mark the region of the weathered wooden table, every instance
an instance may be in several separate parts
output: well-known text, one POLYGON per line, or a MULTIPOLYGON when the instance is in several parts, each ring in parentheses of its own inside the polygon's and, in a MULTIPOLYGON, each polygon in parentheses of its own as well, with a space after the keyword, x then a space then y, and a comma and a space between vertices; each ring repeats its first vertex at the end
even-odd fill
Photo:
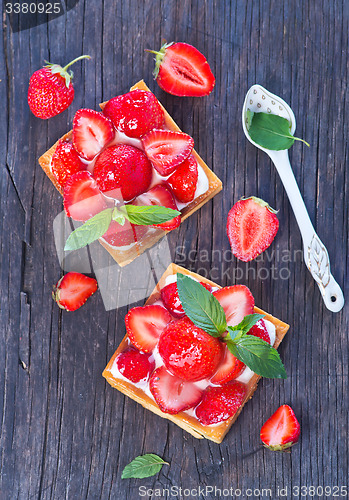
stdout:
MULTIPOLYGON (((297 497, 297 487, 309 499, 313 492, 304 487, 322 486, 330 499, 336 496, 336 487, 348 485, 348 304, 339 314, 331 314, 324 306, 318 289, 302 261, 300 234, 281 183, 269 159, 246 141, 241 126, 241 107, 248 87, 257 82, 284 98, 296 113, 298 135, 309 141, 311 148, 295 143, 289 155, 312 220, 329 251, 333 272, 348 299, 348 206, 349 66, 348 59, 349 3, 344 0, 322 1, 221 0, 189 1, 131 0, 127 2, 80 0, 74 8, 52 21, 14 33, 4 12, 0 59, 2 118, 0 122, 1 185, 0 254, 1 258, 0 435, 1 499, 138 499, 140 485, 151 489, 212 487, 241 490, 241 498, 278 497, 278 488, 288 488, 287 497, 297 497), (224 190, 168 237, 174 260, 223 284, 244 283, 252 289, 257 305, 292 325, 280 349, 289 376, 285 382, 264 379, 222 445, 197 440, 172 424, 152 414, 108 386, 100 374, 123 336, 126 307, 106 312, 99 292, 75 313, 61 312, 51 298, 51 289, 62 273, 56 254, 52 226, 55 217, 62 209, 62 199, 37 164, 37 158, 70 127, 75 111, 81 107, 97 108, 98 103, 126 90, 143 77, 184 131, 193 135, 197 150, 224 182, 224 190), (161 38, 191 43, 205 53, 216 77, 215 91, 207 98, 179 98, 163 93, 152 79, 153 60, 143 49, 160 47, 161 38), (224 226, 229 208, 243 195, 258 195, 279 210, 280 230, 269 252, 247 266, 231 256, 224 226), (93 60, 74 66, 76 97, 68 111, 45 122, 31 115, 26 98, 29 76, 47 60, 64 63, 86 52, 93 60), (283 403, 291 404, 302 424, 301 442, 287 455, 262 449, 258 432, 262 423, 283 403), (121 471, 138 454, 155 452, 170 462, 157 477, 141 480, 121 480, 121 471)), ((197 498, 223 498, 224 493, 205 491, 197 491, 197 498)), ((161 493, 160 498, 176 498, 174 491, 161 493)), ((196 492, 181 494, 195 499, 196 492)), ((320 488, 314 497, 322 498, 320 488)))

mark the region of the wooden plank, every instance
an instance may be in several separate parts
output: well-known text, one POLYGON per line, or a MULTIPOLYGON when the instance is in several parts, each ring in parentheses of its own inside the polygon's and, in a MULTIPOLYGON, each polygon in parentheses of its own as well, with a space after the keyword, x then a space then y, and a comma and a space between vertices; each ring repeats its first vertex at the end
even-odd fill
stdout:
MULTIPOLYGON (((13 34, 4 15, 0 47, 0 95, 4 117, 0 123, 0 273, 1 279, 0 314, 0 485, 1 499, 136 499, 140 484, 152 488, 215 486, 219 488, 271 488, 274 499, 278 487, 347 485, 348 467, 348 306, 335 315, 325 309, 319 292, 302 260, 300 235, 281 182, 269 159, 246 141, 241 126, 241 106, 248 87, 257 82, 284 98, 296 112, 298 134, 311 144, 311 149, 296 143, 290 152, 292 166, 313 222, 329 251, 333 274, 349 297, 348 220, 348 123, 349 101, 348 60, 349 4, 343 0, 303 2, 205 0, 108 2, 81 0, 68 13, 48 23, 13 34), (280 351, 290 377, 285 381, 262 380, 255 395, 221 445, 196 440, 105 385, 101 373, 125 333, 124 318, 128 307, 105 312, 99 292, 80 310, 71 314, 60 311, 52 302, 49 291, 62 274, 54 248, 52 222, 62 208, 60 197, 37 164, 37 158, 70 127, 75 111, 81 107, 97 108, 98 103, 126 90, 142 77, 182 128, 194 137, 196 150, 223 181, 224 191, 167 237, 174 261, 221 284, 245 283, 252 289, 257 305, 292 325, 280 351), (205 54, 217 79, 215 90, 208 98, 179 98, 163 92, 152 79, 153 60, 143 49, 160 47, 161 38, 190 42, 205 54), (271 248, 248 266, 231 255, 224 225, 229 209, 242 195, 259 195, 279 210, 280 230, 271 248), (46 59, 63 64, 85 52, 93 58, 74 67, 76 98, 67 112, 44 122, 31 115, 26 100, 28 78, 46 59), (290 455, 277 455, 260 448, 259 429, 266 418, 282 403, 291 404, 302 424, 302 438, 290 455), (155 452, 171 462, 157 477, 141 480, 121 480, 121 471, 137 454, 155 452)), ((132 303, 140 297, 131 291, 128 298, 132 303)))

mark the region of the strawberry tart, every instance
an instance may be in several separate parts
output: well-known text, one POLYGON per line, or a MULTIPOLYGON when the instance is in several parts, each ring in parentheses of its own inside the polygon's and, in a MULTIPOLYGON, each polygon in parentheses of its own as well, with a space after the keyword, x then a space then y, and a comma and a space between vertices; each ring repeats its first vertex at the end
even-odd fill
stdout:
POLYGON ((193 314, 179 297, 183 280, 195 281, 195 291, 199 287, 199 296, 202 295, 202 309, 211 304, 209 318, 213 317, 214 306, 218 303, 217 316, 223 312, 223 329, 230 329, 231 338, 236 339, 243 336, 243 325, 254 316, 253 327, 247 329, 248 339, 270 349, 278 357, 277 349, 288 329, 288 325, 255 307, 253 296, 247 287, 239 285, 222 288, 211 281, 171 263, 144 306, 130 309, 125 319, 127 333, 102 374, 109 384, 156 414, 173 422, 197 438, 205 438, 220 443, 257 387, 260 376, 255 373, 228 349, 226 338, 217 336, 212 330, 212 326, 193 314))
POLYGON ((194 141, 188 134, 182 133, 170 116, 144 83, 140 81, 132 87, 129 93, 115 97, 100 105, 103 112, 87 109, 78 110, 73 120, 73 130, 67 133, 39 158, 40 165, 64 198, 64 207, 67 215, 75 220, 85 222, 107 208, 131 204, 140 207, 159 206, 179 212, 176 216, 164 222, 144 225, 127 220, 121 224, 114 218, 99 240, 121 267, 129 263, 145 250, 151 247, 168 232, 178 227, 181 223, 222 189, 222 183, 193 149, 194 141))

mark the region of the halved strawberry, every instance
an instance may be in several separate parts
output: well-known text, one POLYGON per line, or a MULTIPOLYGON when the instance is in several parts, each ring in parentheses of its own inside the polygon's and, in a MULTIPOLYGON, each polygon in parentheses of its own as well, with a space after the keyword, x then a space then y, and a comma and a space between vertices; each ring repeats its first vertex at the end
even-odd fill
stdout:
POLYGON ((187 134, 181 132, 177 132, 159 129, 155 129, 146 134, 142 139, 143 146, 146 154, 160 175, 167 176, 173 172, 190 154, 194 146, 194 141, 192 137, 187 134))
POLYGON ((154 71, 154 75, 160 87, 165 91, 171 94, 179 96, 202 96, 210 94, 215 84, 215 78, 204 55, 191 45, 181 42, 164 44, 158 52, 154 51, 149 51, 156 54, 156 66, 154 71))
POLYGON ((198 419, 204 425, 209 425, 221 422, 233 416, 242 404, 246 395, 247 390, 246 385, 240 382, 234 380, 221 387, 214 387, 210 386, 206 389, 200 402, 195 411, 198 419))
POLYGON ((276 216, 276 211, 271 208, 267 203, 260 199, 255 197, 251 197, 239 201, 233 206, 229 212, 227 220, 227 233, 233 254, 242 261, 251 261, 268 248, 271 244, 275 237, 279 227, 279 222, 276 216))
POLYGON ((223 385, 238 377, 241 374, 245 367, 245 364, 235 357, 229 350, 225 345, 224 347, 224 357, 219 365, 218 369, 214 375, 211 379, 211 383, 219 385, 223 385))
POLYGON ((81 171, 71 176, 66 183, 63 190, 64 206, 65 211, 68 217, 72 217, 75 221, 85 221, 108 207, 105 198, 102 193, 101 193, 95 180, 88 171, 81 171))
MULTIPOLYGON (((173 316, 177 318, 182 318, 185 314, 182 305, 179 298, 177 286, 176 282, 167 285, 161 289, 161 298, 165 306, 171 314, 173 316)), ((199 282, 209 291, 211 291, 211 286, 205 283, 199 282)))
POLYGON ((53 298, 57 303, 59 307, 68 311, 74 311, 83 305, 86 301, 97 289, 97 281, 80 273, 74 272, 69 272, 58 281, 54 288, 52 295, 53 298))
POLYGON ((300 425, 292 409, 289 405, 283 405, 276 410, 276 411, 263 425, 260 432, 260 437, 265 447, 266 447, 274 451, 282 451, 286 450, 298 442, 300 434, 300 425))
POLYGON ((168 372, 164 366, 161 366, 154 371, 150 379, 149 386, 152 394, 161 411, 172 414, 176 414, 180 412, 196 406, 199 402, 202 396, 203 391, 192 382, 185 381, 168 372))
POLYGON ((67 141, 59 140, 59 141, 54 153, 53 153, 51 162, 52 172, 55 176, 59 183, 62 188, 69 178, 74 174, 82 170, 86 170, 86 166, 81 160, 74 148, 72 143, 67 141))
MULTIPOLYGON (((145 193, 137 197, 133 202, 133 204, 138 205, 142 205, 146 206, 155 205, 162 206, 176 210, 178 210, 173 194, 167 186, 163 184, 158 184, 153 187, 145 193)), ((165 230, 172 230, 176 228, 180 225, 181 221, 180 214, 169 221, 159 224, 154 224, 153 227, 157 227, 161 228, 165 230)))
POLYGON ((142 353, 136 349, 130 348, 118 355, 116 359, 117 367, 120 373, 126 378, 130 380, 135 383, 147 380, 152 372, 155 368, 155 362, 150 354, 142 353))
POLYGON ((253 313, 254 305, 254 299, 248 287, 241 285, 235 285, 233 286, 225 287, 212 293, 223 307, 226 317, 228 326, 235 326, 240 323, 245 316, 253 313))
POLYGON ((73 143, 76 150, 81 157, 87 160, 91 160, 110 142, 115 138, 115 130, 110 120, 101 113, 91 109, 80 109, 75 114, 73 122, 73 143))
POLYGON ((140 241, 147 231, 147 226, 134 225, 126 221, 123 227, 115 221, 111 221, 111 222, 107 231, 102 237, 107 243, 113 246, 118 247, 129 245, 137 241, 140 241))
POLYGON ((148 305, 141 307, 133 307, 128 313, 125 318, 126 329, 130 340, 133 345, 144 352, 152 352, 156 345, 160 336, 167 325, 172 319, 171 315, 169 313, 165 308, 159 305, 148 305))
POLYGON ((103 110, 103 113, 112 121, 116 128, 130 137, 139 138, 154 128, 159 128, 163 125, 164 119, 164 113, 162 108, 155 96, 149 91, 145 91, 140 89, 136 89, 125 94, 117 96, 109 100, 103 110))
POLYGON ((203 330, 195 325, 189 318, 186 317, 172 322, 167 325, 160 337, 158 345, 159 354, 163 360, 166 367, 172 373, 184 380, 193 381, 202 380, 212 376, 217 369, 222 357, 222 344, 218 339, 211 336, 203 330))
POLYGON ((260 319, 256 324, 252 326, 252 327, 247 333, 247 334, 252 335, 258 337, 268 343, 270 343, 270 337, 265 323, 263 319, 260 319))
POLYGON ((194 198, 198 180, 198 174, 197 161, 191 154, 187 159, 182 162, 167 180, 167 182, 170 186, 175 196, 179 201, 183 203, 187 203, 191 202, 194 198))

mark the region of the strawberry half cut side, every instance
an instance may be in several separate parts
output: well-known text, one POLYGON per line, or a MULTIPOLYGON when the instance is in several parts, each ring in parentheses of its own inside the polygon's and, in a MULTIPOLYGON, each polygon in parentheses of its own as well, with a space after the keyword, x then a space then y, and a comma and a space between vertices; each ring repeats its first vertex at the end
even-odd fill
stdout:
POLYGON ((172 318, 168 311, 163 307, 159 305, 148 305, 146 306, 132 308, 128 313, 125 318, 126 329, 131 343, 140 350, 144 352, 152 352, 156 345, 160 336, 172 318))
POLYGON ((66 183, 63 190, 64 208, 67 215, 77 221, 85 221, 107 208, 106 200, 102 193, 101 193, 95 180, 88 171, 81 171, 71 176, 66 183))
POLYGON ((166 177, 172 173, 190 154, 194 146, 194 141, 192 137, 187 134, 181 132, 177 132, 159 129, 154 129, 142 138, 142 142, 146 155, 152 163, 159 174, 166 177))
POLYGON ((68 311, 74 311, 82 306, 86 301, 97 289, 97 281, 94 279, 77 272, 69 272, 58 281, 54 288, 52 295, 53 298, 57 303, 59 307, 68 311))
POLYGON ((221 387, 208 387, 204 393, 200 403, 195 410, 198 420, 204 425, 209 425, 218 423, 224 421, 233 416, 242 404, 245 398, 247 391, 246 385, 237 381, 233 381, 221 387))
MULTIPOLYGON (((166 185, 162 184, 158 184, 153 187, 148 191, 141 195, 133 201, 133 204, 138 205, 148 206, 155 205, 162 206, 176 210, 178 210, 174 196, 170 190, 166 185)), ((181 216, 179 215, 169 221, 159 224, 154 224, 153 227, 158 227, 164 230, 168 230, 169 231, 175 229, 180 225, 181 221, 181 216)))
POLYGON ((214 375, 211 379, 211 383, 219 385, 223 385, 238 377, 241 374, 245 367, 245 364, 233 355, 225 345, 224 347, 224 352, 222 361, 219 365, 218 369, 214 375))
POLYGON ((161 411, 171 414, 176 414, 180 412, 196 406, 200 401, 203 391, 192 382, 185 381, 168 372, 164 366, 161 366, 154 371, 150 379, 149 386, 152 394, 161 411))
POLYGON ((198 181, 198 172, 197 161, 191 154, 184 162, 180 164, 167 180, 167 182, 171 188, 175 196, 179 202, 185 203, 189 203, 194 199, 198 181))
POLYGON ((73 141, 74 147, 80 156, 86 160, 90 161, 109 143, 115 138, 115 130, 110 120, 101 113, 91 109, 80 109, 75 114, 73 122, 73 141))
POLYGON ((276 216, 276 211, 271 208, 267 203, 260 199, 255 197, 239 200, 228 213, 227 224, 227 233, 233 254, 241 260, 247 262, 252 260, 264 251, 270 246, 276 235, 279 227, 279 222, 276 216))
POLYGON ((276 410, 276 411, 265 423, 262 427, 260 433, 260 437, 265 447, 266 447, 274 451, 285 451, 296 443, 297 443, 300 435, 300 425, 292 409, 289 405, 283 405, 276 410))
POLYGON ((201 52, 191 45, 183 42, 164 44, 161 48, 159 52, 156 52, 156 66, 154 74, 158 84, 163 90, 171 94, 179 96, 204 96, 210 94, 214 87, 215 83, 215 78, 205 57, 201 52))
POLYGON ((220 303, 224 310, 226 317, 228 326, 236 326, 242 321, 245 316, 253 313, 254 305, 254 299, 248 287, 241 285, 235 285, 233 286, 225 287, 212 293, 220 303))

